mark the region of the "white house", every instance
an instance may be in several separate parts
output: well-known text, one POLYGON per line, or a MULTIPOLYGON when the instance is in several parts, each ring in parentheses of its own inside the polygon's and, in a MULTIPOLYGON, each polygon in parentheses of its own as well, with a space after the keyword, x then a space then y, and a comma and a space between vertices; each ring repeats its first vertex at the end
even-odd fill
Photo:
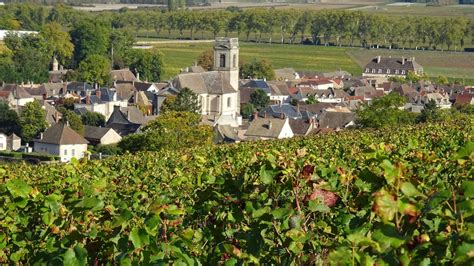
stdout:
POLYGON ((0 151, 3 151, 7 149, 7 135, 6 135, 2 133, 0 133, 0 151))
POLYGON ((114 129, 110 128, 103 127, 85 126, 85 131, 84 138, 94 145, 107 145, 114 144, 120 142, 122 138, 114 129))
POLYGON ((263 140, 272 139, 276 139, 293 138, 294 134, 289 123, 289 118, 284 119, 274 118, 260 118, 260 117, 251 122, 249 127, 245 134, 246 140, 253 140, 257 139, 263 140))
POLYGON ((87 145, 89 142, 80 135, 70 128, 67 124, 62 123, 58 123, 53 126, 49 128, 42 134, 40 139, 34 140, 34 152, 40 152, 47 153, 60 156, 61 162, 69 162, 73 158, 79 159, 84 157, 85 153, 87 150, 87 145))

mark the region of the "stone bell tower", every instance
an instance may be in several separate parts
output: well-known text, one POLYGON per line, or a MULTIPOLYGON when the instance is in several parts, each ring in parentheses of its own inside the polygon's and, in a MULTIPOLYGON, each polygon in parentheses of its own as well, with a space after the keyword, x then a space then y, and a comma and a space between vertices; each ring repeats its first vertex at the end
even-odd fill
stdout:
POLYGON ((226 73, 226 74, 229 79, 230 83, 235 90, 239 90, 239 47, 238 38, 231 38, 219 37, 215 39, 214 52, 214 70, 226 73))

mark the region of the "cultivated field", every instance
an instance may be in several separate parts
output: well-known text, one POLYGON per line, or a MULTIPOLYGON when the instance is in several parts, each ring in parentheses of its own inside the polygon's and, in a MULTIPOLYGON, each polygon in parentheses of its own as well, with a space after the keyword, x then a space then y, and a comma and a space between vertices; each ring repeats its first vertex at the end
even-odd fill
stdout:
MULTIPOLYGON (((276 68, 292 67, 298 70, 302 70, 322 72, 327 72, 342 69, 347 71, 355 75, 360 75, 363 67, 370 59, 378 55, 400 57, 415 57, 417 62, 424 66, 425 70, 431 78, 441 75, 460 80, 464 80, 471 85, 474 81, 474 53, 437 52, 398 50, 387 50, 383 49, 375 50, 371 50, 356 48, 312 46, 298 45, 263 44, 241 43, 240 48, 241 60, 248 62, 254 58, 267 60, 276 68)), ((154 44, 164 55, 165 65, 165 78, 167 79, 179 73, 180 69, 193 64, 196 60, 200 53, 208 49, 212 49, 212 43, 186 43, 182 44, 170 43, 154 44)))
POLYGON ((439 6, 427 6, 426 4, 416 3, 418 4, 402 3, 398 3, 396 4, 390 4, 370 5, 349 9, 352 10, 359 10, 363 12, 405 16, 405 15, 424 16, 463 16, 467 18, 474 18, 474 5, 463 5, 439 6))
MULTIPOLYGON (((263 44, 240 43, 240 57, 242 62, 248 62, 254 58, 267 60, 276 68, 292 67, 298 70, 302 70, 328 72, 343 69, 357 75, 361 74, 361 67, 352 59, 346 55, 346 48, 295 45, 263 44)), ((194 43, 192 44, 156 44, 155 46, 164 54, 165 68, 165 80, 179 73, 180 69, 191 65, 204 50, 212 49, 212 43, 194 43)))

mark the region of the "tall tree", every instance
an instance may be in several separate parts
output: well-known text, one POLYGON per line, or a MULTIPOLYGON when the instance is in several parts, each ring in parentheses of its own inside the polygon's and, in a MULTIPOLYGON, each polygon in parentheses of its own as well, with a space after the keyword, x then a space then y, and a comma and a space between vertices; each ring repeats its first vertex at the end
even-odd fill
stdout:
POLYGON ((81 115, 81 119, 83 124, 85 125, 92 126, 100 127, 104 127, 106 122, 105 120, 105 116, 100 113, 95 112, 91 112, 87 111, 87 112, 81 115))
POLYGON ((60 24, 55 22, 52 22, 45 25, 39 34, 44 38, 46 47, 51 54, 59 60, 63 64, 72 57, 74 49, 69 33, 63 31, 60 24))
POLYGON ((74 58, 77 64, 78 64, 83 60, 92 55, 106 55, 108 51, 109 46, 110 34, 110 27, 100 22, 87 20, 84 20, 75 25, 71 33, 72 41, 75 47, 74 54, 74 58))
POLYGON ((19 122, 21 129, 21 135, 22 139, 26 142, 30 142, 31 141, 47 128, 46 115, 39 101, 35 101, 26 104, 24 109, 21 113, 19 118, 19 122))
POLYGON ((149 50, 143 50, 137 49, 130 53, 129 62, 130 62, 129 67, 135 74, 139 74, 141 80, 145 80, 151 82, 157 82, 161 80, 163 72, 163 66, 162 53, 155 49, 149 50))
POLYGON ((68 110, 66 110, 66 111, 62 113, 62 122, 66 123, 67 122, 69 124, 70 128, 81 135, 84 135, 84 126, 82 122, 81 117, 72 111, 68 110))
POLYGON ((265 108, 266 108, 270 101, 270 97, 268 96, 266 92, 260 89, 256 89, 250 96, 250 105, 251 103, 253 107, 259 111, 265 108))
POLYGON ((209 71, 213 69, 214 63, 214 51, 211 49, 205 51, 200 54, 197 60, 197 64, 202 67, 206 70, 209 71))
POLYGON ((199 102, 198 95, 188 88, 184 87, 175 98, 167 98, 163 104, 161 111, 164 112, 176 111, 179 112, 187 112, 200 113, 201 107, 199 102))
POLYGON ((243 64, 240 71, 242 79, 243 78, 248 78, 248 77, 252 78, 261 79, 274 80, 275 78, 275 73, 271 64, 264 60, 258 60, 254 59, 249 63, 243 64))
POLYGON ((10 107, 7 102, 1 101, 0 102, 0 133, 3 133, 9 135, 13 133, 20 135, 21 131, 18 114, 13 110, 10 107))
POLYGON ((93 54, 81 62, 79 66, 79 69, 81 80, 93 84, 97 84, 101 86, 106 85, 110 82, 110 71, 111 69, 109 60, 104 56, 93 54))

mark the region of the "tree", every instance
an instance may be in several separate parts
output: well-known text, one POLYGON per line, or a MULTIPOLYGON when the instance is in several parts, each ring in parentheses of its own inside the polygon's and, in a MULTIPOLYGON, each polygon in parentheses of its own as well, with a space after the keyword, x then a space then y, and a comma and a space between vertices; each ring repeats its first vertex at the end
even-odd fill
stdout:
POLYGON ((39 133, 44 131, 47 127, 46 116, 45 112, 42 108, 41 104, 36 100, 26 104, 24 109, 21 113, 19 119, 19 124, 21 128, 21 137, 25 142, 29 142, 33 140, 33 138, 37 137, 39 133))
POLYGON ((385 127, 394 126, 413 123, 415 118, 413 113, 403 110, 398 109, 404 106, 406 99, 403 97, 395 93, 391 93, 383 97, 376 99, 370 104, 366 104, 357 111, 357 115, 356 124, 361 127, 374 128, 381 128, 385 127))
POLYGON ((104 127, 106 122, 105 120, 105 116, 101 114, 100 113, 87 111, 87 112, 81 115, 81 119, 83 124, 85 125, 92 126, 100 127, 104 127))
POLYGON ((106 55, 109 47, 110 33, 110 28, 99 21, 83 20, 75 26, 71 33, 71 37, 75 48, 74 53, 74 58, 77 64, 84 60, 92 55, 106 55))
POLYGON ((213 131, 212 127, 205 125, 200 125, 201 119, 201 115, 190 112, 182 112, 170 111, 161 115, 156 119, 148 124, 143 130, 143 133, 137 134, 133 134, 122 139, 119 146, 122 150, 134 152, 139 151, 180 150, 179 149, 210 145, 213 138, 213 131))
POLYGON ((200 113, 201 107, 199 102, 198 95, 188 88, 184 87, 179 93, 176 97, 168 97, 164 102, 161 111, 164 112, 174 111, 181 112, 187 112, 200 113))
POLYGON ((432 98, 431 100, 427 102, 424 106, 424 108, 420 114, 417 118, 417 122, 420 123, 430 122, 437 121, 440 119, 439 108, 436 103, 432 98))
POLYGON ((211 48, 211 50, 207 50, 201 53, 199 57, 198 56, 197 64, 207 71, 211 71, 213 69, 214 63, 214 52, 211 48))
POLYGON ((317 99, 316 99, 315 95, 308 95, 308 97, 306 101, 304 102, 307 104, 313 104, 318 103, 317 99))
POLYGON ((260 89, 256 89, 250 96, 250 103, 259 111, 265 108, 266 108, 270 101, 270 97, 268 96, 266 92, 260 89))
POLYGON ((112 30, 110 37, 110 48, 112 64, 112 68, 116 69, 120 69, 125 67, 127 63, 127 59, 128 55, 132 52, 133 46, 135 39, 133 35, 129 30, 121 29, 112 30))
POLYGON ((19 124, 19 118, 17 113, 13 110, 10 107, 7 102, 1 101, 0 102, 0 133, 5 133, 3 134, 9 135, 13 133, 20 135, 21 131, 19 124))
POLYGON ((70 128, 81 135, 84 135, 84 126, 82 123, 81 117, 72 111, 68 110, 64 110, 66 111, 62 112, 62 122, 65 123, 67 122, 69 124, 70 128))
POLYGON ((84 60, 80 63, 79 68, 80 77, 82 81, 94 84, 96 83, 102 86, 108 84, 110 81, 110 64, 109 60, 105 57, 100 55, 94 54, 84 60))
POLYGON ((241 112, 242 117, 246 119, 250 119, 254 113, 255 112, 255 108, 252 103, 247 103, 243 105, 241 112))
POLYGON ((249 78, 273 80, 275 79, 275 73, 271 64, 264 60, 259 60, 258 62, 255 58, 252 62, 245 64, 241 67, 240 73, 242 78, 249 78))
POLYGON ((447 77, 443 76, 439 76, 437 77, 435 82, 438 84, 444 85, 448 85, 449 83, 449 81, 447 77))
POLYGON ((161 80, 163 73, 163 68, 162 53, 155 49, 149 50, 144 50, 137 49, 130 53, 129 63, 130 61, 129 67, 136 75, 139 74, 141 79, 151 82, 158 82, 161 80))
POLYGON ((74 49, 74 45, 72 44, 70 35, 67 32, 63 31, 60 24, 55 22, 52 22, 45 25, 40 33, 40 35, 44 38, 46 46, 51 55, 57 58, 60 62, 64 64, 66 60, 70 59, 72 57, 74 49))

